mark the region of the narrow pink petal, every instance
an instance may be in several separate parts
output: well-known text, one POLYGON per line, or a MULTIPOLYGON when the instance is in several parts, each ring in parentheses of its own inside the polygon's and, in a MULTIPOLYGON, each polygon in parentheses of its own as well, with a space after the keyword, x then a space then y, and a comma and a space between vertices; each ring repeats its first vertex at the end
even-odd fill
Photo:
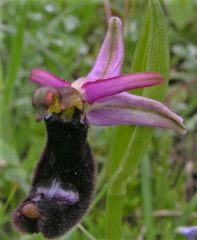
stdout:
POLYGON ((150 86, 158 85, 164 81, 164 79, 159 73, 155 73, 148 72, 144 73, 139 73, 124 75, 102 80, 98 80, 94 82, 87 82, 81 86, 82 90, 81 89, 83 96, 84 94, 84 100, 91 104, 101 99, 129 90, 138 88, 142 88, 150 86))
POLYGON ((60 87, 65 87, 70 86, 70 82, 63 79, 45 70, 39 69, 33 69, 30 74, 29 79, 35 83, 36 83, 42 86, 60 87))
POLYGON ((87 118, 90 123, 96 125, 108 126, 111 125, 139 125, 156 127, 173 129, 181 133, 186 133, 185 127, 183 123, 183 119, 179 116, 173 112, 163 104, 155 100, 143 97, 137 96, 127 93, 122 93, 117 95, 116 95, 97 102, 95 104, 91 105, 89 109, 87 109, 87 118))
POLYGON ((121 20, 117 17, 111 17, 109 21, 109 23, 108 30, 101 48, 96 60, 95 65, 87 76, 87 77, 93 81, 96 79, 100 79, 112 77, 120 75, 124 56, 124 46, 123 42, 122 25, 121 20))

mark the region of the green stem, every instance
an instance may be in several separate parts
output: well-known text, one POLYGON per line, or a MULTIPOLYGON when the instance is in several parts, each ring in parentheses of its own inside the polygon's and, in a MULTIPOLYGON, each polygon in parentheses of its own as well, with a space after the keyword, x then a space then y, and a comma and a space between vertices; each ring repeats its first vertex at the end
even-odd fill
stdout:
POLYGON ((15 185, 11 191, 5 203, 0 212, 2 214, 5 212, 12 200, 15 194, 19 187, 18 185, 15 185))
POLYGON ((141 165, 141 179, 142 197, 143 209, 145 232, 146 230, 146 239, 149 240, 154 240, 155 235, 154 226, 154 221, 152 213, 152 200, 151 181, 151 168, 149 159, 147 155, 146 156, 142 162, 141 165))
POLYGON ((112 136, 111 141, 111 145, 108 158, 108 178, 111 178, 118 167, 121 159, 122 159, 123 153, 126 151, 129 140, 133 129, 133 127, 127 126, 121 126, 116 128, 115 128, 113 132, 111 134, 112 136), (120 140, 121 138, 121 142, 120 144, 120 140), (116 151, 113 150, 116 149, 116 151))
POLYGON ((124 200, 124 196, 122 195, 112 195, 108 194, 107 197, 107 210, 106 208, 107 214, 107 223, 108 223, 106 231, 106 240, 116 240, 121 239, 122 218, 123 212, 124 200), (109 223, 114 223, 112 224, 109 223))
POLYGON ((153 131, 153 129, 144 127, 136 127, 129 142, 127 149, 119 165, 119 167, 113 176, 111 183, 111 185, 109 191, 112 194, 125 194, 126 188, 125 190, 126 185, 126 181, 129 176, 132 176, 136 167, 144 155, 147 149, 146 148, 148 145, 151 139, 153 131))
POLYGON ((124 156, 121 161, 117 170, 113 176, 108 190, 107 201, 107 221, 106 240, 118 239, 116 240, 121 239, 122 217, 123 212, 124 200, 126 193, 127 180, 128 176, 132 176, 135 169, 137 165, 140 161, 144 154, 146 150, 144 146, 147 146, 151 139, 153 130, 151 129, 147 132, 145 127, 138 128, 136 127, 130 141, 124 156), (144 136, 145 141, 141 141, 141 137, 135 137, 137 136, 144 136), (138 148, 133 147, 131 147, 136 145, 138 148))
MULTIPOLYGON (((109 170, 108 177, 110 180, 107 196, 106 217, 106 240, 118 240, 122 239, 121 231, 122 225, 123 204, 126 193, 127 182, 128 178, 132 176, 136 167, 142 159, 147 150, 153 134, 153 129, 145 127, 132 127, 129 132, 122 128, 118 128, 114 134, 108 166, 109 170)), ((152 71, 159 72, 168 80, 169 66, 169 55, 167 31, 165 18, 158 0, 150 0, 148 9, 141 37, 137 46, 133 60, 132 72, 152 71)), ((165 84, 143 90, 137 91, 135 93, 160 100, 162 100, 165 94, 167 84, 167 80, 165 84)))
POLYGON ((77 226, 81 231, 87 238, 89 240, 97 240, 93 235, 88 232, 90 231, 88 231, 80 224, 77 225, 77 226))

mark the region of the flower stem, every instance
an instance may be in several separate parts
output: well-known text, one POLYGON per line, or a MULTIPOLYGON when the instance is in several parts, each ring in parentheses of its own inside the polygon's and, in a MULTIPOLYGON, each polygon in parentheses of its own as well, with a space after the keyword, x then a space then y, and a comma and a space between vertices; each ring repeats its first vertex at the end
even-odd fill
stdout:
POLYGON ((143 207, 144 223, 146 234, 148 240, 154 240, 155 238, 155 234, 154 221, 152 213, 152 201, 151 182, 151 170, 150 161, 148 156, 147 153, 141 164, 141 187, 143 207))
MULTIPOLYGON (((133 175, 134 171, 146 152, 152 137, 153 129, 145 127, 137 127, 125 128, 119 127, 115 131, 111 145, 108 168, 108 177, 110 180, 107 196, 106 217, 106 240, 119 240, 123 239, 122 232, 122 226, 123 204, 126 193, 127 181, 133 175)), ((137 46, 134 57, 132 68, 133 72, 148 71, 153 71, 161 73, 166 79, 168 78, 169 68, 169 58, 168 39, 165 18, 158 0, 150 0, 148 9, 141 37, 137 46)), ((138 91, 138 93, 151 98, 162 100, 165 95, 167 80, 166 83, 156 87, 152 87, 148 89, 138 91)))
POLYGON ((123 212, 123 205, 124 195, 112 195, 108 194, 107 197, 107 223, 112 223, 114 224, 109 224, 107 225, 106 234, 106 240, 112 240, 112 239, 116 240, 121 239, 122 218, 123 212))

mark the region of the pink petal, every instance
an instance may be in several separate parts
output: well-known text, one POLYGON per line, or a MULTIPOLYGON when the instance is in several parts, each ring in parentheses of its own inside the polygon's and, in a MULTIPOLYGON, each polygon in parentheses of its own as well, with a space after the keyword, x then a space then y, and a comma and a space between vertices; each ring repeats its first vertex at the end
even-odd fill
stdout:
POLYGON ((148 72, 144 73, 138 73, 119 76, 107 79, 104 79, 98 80, 94 82, 87 82, 81 86, 81 91, 84 97, 84 100, 91 104, 94 102, 107 97, 129 90, 138 88, 142 88, 150 86, 157 85, 164 81, 164 79, 159 73, 155 73, 148 72))
POLYGON ((120 75, 123 61, 124 53, 124 46, 123 42, 122 25, 121 20, 117 17, 114 17, 110 18, 109 23, 108 30, 101 48, 96 60, 95 65, 87 76, 90 79, 100 79, 112 77, 120 75))
POLYGON ((137 96, 127 93, 122 93, 117 95, 116 95, 97 102, 90 106, 86 113, 88 121, 92 124, 97 125, 107 126, 112 125, 139 125, 155 127, 164 128, 174 129, 181 133, 186 133, 185 127, 183 123, 183 119, 169 109, 161 103, 155 100, 139 96, 137 96))
POLYGON ((33 69, 30 74, 29 79, 35 83, 36 83, 42 86, 60 87, 65 87, 70 86, 70 82, 63 79, 45 70, 39 69, 33 69))
POLYGON ((77 80, 72 84, 75 88, 79 90, 84 83, 89 82, 93 82, 99 79, 104 79, 120 75, 124 56, 124 47, 122 29, 122 25, 121 20, 117 17, 114 17, 110 18, 109 23, 108 30, 101 48, 96 60, 94 66, 90 72, 86 77, 81 78, 77 80))

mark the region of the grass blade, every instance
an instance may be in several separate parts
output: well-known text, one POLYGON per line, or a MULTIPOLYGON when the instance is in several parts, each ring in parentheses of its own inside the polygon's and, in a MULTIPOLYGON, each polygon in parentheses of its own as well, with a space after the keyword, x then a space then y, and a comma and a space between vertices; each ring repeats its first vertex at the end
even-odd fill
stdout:
POLYGON ((13 39, 12 46, 11 54, 10 63, 8 67, 8 73, 7 78, 5 83, 4 92, 4 102, 3 100, 4 106, 7 106, 9 103, 11 99, 13 94, 14 84, 17 78, 17 76, 21 63, 22 58, 23 42, 25 29, 26 21, 26 15, 27 11, 28 1, 24 1, 23 6, 21 6, 21 11, 19 20, 16 33, 13 39))

